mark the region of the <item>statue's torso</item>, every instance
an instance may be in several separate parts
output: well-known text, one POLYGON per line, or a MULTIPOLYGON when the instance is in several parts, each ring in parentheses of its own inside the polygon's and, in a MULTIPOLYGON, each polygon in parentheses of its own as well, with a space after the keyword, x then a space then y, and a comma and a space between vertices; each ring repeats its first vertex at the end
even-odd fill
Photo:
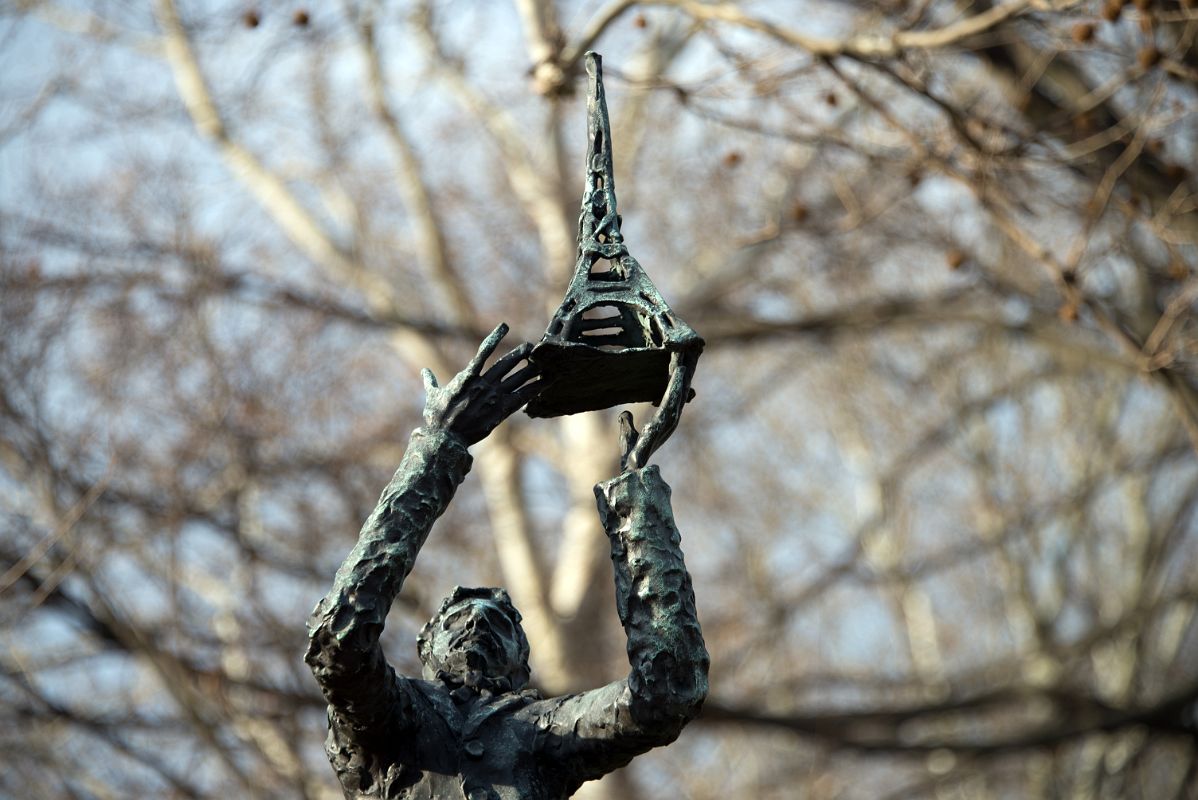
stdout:
POLYGON ((553 800, 569 797, 577 787, 547 755, 544 726, 538 724, 542 704, 534 693, 508 693, 485 699, 475 697, 456 703, 442 685, 424 681, 409 681, 414 708, 422 721, 416 734, 400 732, 365 743, 333 725, 326 746, 347 797, 395 800, 553 800))

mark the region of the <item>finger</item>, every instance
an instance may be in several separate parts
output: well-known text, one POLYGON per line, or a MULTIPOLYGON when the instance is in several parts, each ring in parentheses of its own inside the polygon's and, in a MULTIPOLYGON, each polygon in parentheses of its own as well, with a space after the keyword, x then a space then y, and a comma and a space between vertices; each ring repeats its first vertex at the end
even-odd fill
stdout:
MULTIPOLYGON (((618 417, 620 432, 620 466, 622 471, 627 470, 629 466, 628 461, 637 441, 638 433, 634 427, 632 414, 628 411, 622 411, 618 417)), ((633 468, 638 467, 634 463, 633 468)))
POLYGON ((680 356, 678 364, 686 369, 684 386, 685 388, 683 403, 689 403, 695 396, 695 391, 692 387, 693 378, 696 371, 699 353, 693 351, 689 351, 684 355, 680 356))
POLYGON ((540 372, 539 367, 530 364, 513 373, 499 384, 502 391, 509 392, 521 386, 532 378, 539 376, 540 372))
POLYGON ((658 432, 661 427, 659 410, 655 415, 644 427, 628 457, 628 467, 634 469, 638 469, 647 464, 650 457, 655 449, 659 440, 658 432))
POLYGON ((673 365, 668 385, 661 405, 662 409, 667 411, 675 420, 674 425, 681 416, 682 408, 688 399, 690 379, 693 373, 691 368, 676 361, 673 365))
POLYGON ((676 428, 681 415, 683 407, 693 394, 690 389, 690 385, 694 370, 694 360, 675 352, 671 357, 670 375, 666 390, 658 404, 663 423, 666 427, 665 438, 676 428))
POLYGON ((500 323, 482 342, 476 354, 467 365, 465 372, 475 375, 479 374, 482 366, 494 351, 500 342, 508 332, 509 328, 506 323, 500 323))
POLYGON ((539 393, 546 385, 544 380, 537 378, 516 390, 509 395, 515 404, 513 410, 518 409, 523 406, 539 393))
POLYGON ((687 371, 685 367, 676 367, 671 373, 666 391, 653 418, 646 427, 646 434, 651 433, 654 441, 664 441, 677 426, 686 395, 687 371))
POLYGON ((497 381, 507 374, 518 363, 528 357, 534 347, 531 343, 523 343, 498 359, 492 367, 488 369, 484 377, 488 380, 497 381))
POLYGON ((683 404, 686 400, 690 371, 675 354, 672 359, 672 369, 667 389, 659 406, 653 417, 645 427, 632 454, 632 459, 638 465, 645 465, 654 451, 669 438, 679 423, 683 404))
POLYGON ((423 381, 426 395, 431 394, 432 391, 439 388, 437 380, 433 372, 428 368, 423 368, 421 371, 423 381))

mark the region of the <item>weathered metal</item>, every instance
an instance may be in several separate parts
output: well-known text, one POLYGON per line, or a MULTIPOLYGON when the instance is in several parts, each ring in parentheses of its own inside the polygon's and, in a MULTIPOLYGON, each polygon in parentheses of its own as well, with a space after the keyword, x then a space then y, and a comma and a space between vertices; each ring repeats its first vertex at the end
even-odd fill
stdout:
POLYGON ((530 359, 540 367, 547 387, 529 403, 525 413, 533 417, 550 417, 606 408, 623 403, 658 401, 666 390, 673 354, 679 354, 692 373, 705 341, 674 313, 628 248, 620 230, 621 218, 617 210, 610 125, 603 82, 601 56, 590 51, 584 59, 589 78, 586 176, 578 227, 577 262, 566 295, 530 359))
POLYGON ((646 435, 660 444, 676 424, 682 407, 681 379, 676 377, 657 418, 666 417, 659 434, 637 433, 625 418, 620 437, 627 467, 620 475, 595 487, 601 521, 610 541, 618 614, 628 636, 629 675, 599 689, 548 699, 529 687, 528 644, 507 593, 499 589, 455 589, 418 637, 423 678, 398 676, 387 663, 380 640, 386 617, 437 517, 443 513, 473 462, 467 447, 487 435, 539 388, 534 367, 515 370, 529 346, 518 347, 484 373, 482 365, 505 331, 502 325, 486 340, 472 363, 443 389, 429 373, 424 425, 413 433, 402 462, 361 531, 358 540, 309 620, 309 647, 305 657, 328 703, 329 733, 325 748, 347 798, 550 800, 569 797, 581 784, 627 764, 634 756, 674 740, 699 710, 707 692, 708 658, 670 504, 670 490, 655 466, 636 468, 633 453, 646 435))
POLYGON ((627 764, 634 756, 673 741, 699 710, 707 692, 708 658, 670 504, 670 488, 647 460, 677 427, 703 340, 671 313, 622 242, 611 175, 610 139, 598 56, 589 54, 587 64, 592 80, 587 192, 580 221, 579 270, 563 308, 538 348, 525 343, 483 368, 508 330, 504 324, 494 330, 465 369, 443 388, 426 369, 424 426, 414 431, 402 461, 325 596, 310 615, 307 661, 328 703, 329 733, 325 748, 347 798, 447 798, 451 800, 555 800, 569 797, 582 784, 627 764), (627 412, 620 416, 621 475, 595 486, 600 517, 610 543, 618 614, 628 637, 629 675, 599 689, 547 699, 529 687, 529 649, 518 614, 504 589, 455 589, 417 638, 422 678, 400 676, 388 665, 380 641, 386 617, 436 519, 443 513, 473 462, 468 449, 528 402, 532 416, 548 416, 641 399, 659 401, 659 409, 639 433, 627 412), (602 335, 585 314, 602 301, 618 308, 619 330, 602 335), (589 266, 601 258, 615 259, 611 271, 594 276, 589 266), (533 414, 547 387, 556 390, 533 414))

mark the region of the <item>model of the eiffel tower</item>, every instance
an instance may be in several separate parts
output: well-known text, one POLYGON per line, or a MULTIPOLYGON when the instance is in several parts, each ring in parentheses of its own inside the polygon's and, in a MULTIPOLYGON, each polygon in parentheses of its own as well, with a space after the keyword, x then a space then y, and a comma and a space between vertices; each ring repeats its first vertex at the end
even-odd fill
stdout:
POLYGON ((584 59, 589 79, 586 178, 579 221, 576 267, 565 297, 531 356, 547 382, 547 388, 529 403, 525 413, 533 417, 550 417, 606 408, 619 404, 660 400, 668 383, 672 356, 678 353, 691 371, 704 345, 704 340, 672 311, 636 260, 629 253, 620 230, 621 218, 617 211, 610 126, 605 96, 600 55, 589 51, 584 59))

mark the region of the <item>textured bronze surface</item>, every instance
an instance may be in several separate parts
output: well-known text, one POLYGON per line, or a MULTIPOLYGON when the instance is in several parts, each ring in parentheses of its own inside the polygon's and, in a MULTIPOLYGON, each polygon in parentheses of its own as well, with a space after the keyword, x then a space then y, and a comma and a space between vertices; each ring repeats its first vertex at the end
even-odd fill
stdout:
POLYGON ((673 352, 682 354, 692 375, 704 340, 672 311, 638 262, 630 254, 621 232, 614 181, 610 126, 602 76, 601 57, 588 52, 585 61, 589 77, 586 177, 579 220, 576 268, 564 299, 531 357, 540 368, 548 386, 527 406, 526 413, 533 417, 550 417, 606 408, 623 403, 657 401, 666 389, 673 352))
POLYGON ((546 800, 569 797, 581 784, 627 764, 636 755, 674 740, 699 710, 707 692, 708 658, 670 504, 670 490, 655 467, 643 465, 678 425, 689 372, 676 357, 657 414, 638 434, 626 412, 621 418, 622 474, 595 487, 600 516, 610 542, 619 617, 627 634, 628 676, 598 689, 549 699, 529 689, 528 645, 517 613, 504 589, 455 589, 417 639, 423 677, 398 676, 386 661, 380 641, 386 617, 436 519, 444 512, 473 461, 466 447, 482 439, 541 388, 535 365, 517 368, 532 348, 525 343, 482 370, 507 329, 499 326, 467 367, 444 388, 426 371, 425 425, 413 433, 402 461, 325 596, 309 617, 309 646, 305 658, 328 703, 329 733, 325 747, 347 798, 485 798, 491 800, 546 800))

